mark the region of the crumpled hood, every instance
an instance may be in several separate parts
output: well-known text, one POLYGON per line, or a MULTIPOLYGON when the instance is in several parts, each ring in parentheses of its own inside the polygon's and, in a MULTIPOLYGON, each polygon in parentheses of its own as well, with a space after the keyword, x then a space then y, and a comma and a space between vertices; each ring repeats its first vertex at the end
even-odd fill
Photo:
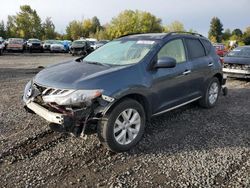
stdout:
POLYGON ((35 76, 34 81, 36 83, 43 86, 55 88, 68 89, 95 89, 99 87, 102 87, 97 83, 102 83, 104 80, 103 75, 107 75, 109 73, 114 72, 122 68, 121 66, 111 67, 87 63, 83 62, 79 62, 74 60, 70 61, 53 65, 46 68, 41 71, 35 76))
POLYGON ((225 63, 236 64, 246 64, 250 65, 250 58, 235 57, 226 57, 228 56, 224 57, 224 61, 225 63))

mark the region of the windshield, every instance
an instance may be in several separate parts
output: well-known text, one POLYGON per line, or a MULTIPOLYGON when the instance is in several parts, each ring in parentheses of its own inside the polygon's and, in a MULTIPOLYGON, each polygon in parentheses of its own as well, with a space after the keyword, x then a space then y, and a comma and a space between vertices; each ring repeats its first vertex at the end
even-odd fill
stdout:
POLYGON ((54 41, 53 44, 62 44, 62 41, 54 41))
POLYGON ((230 57, 243 57, 250 58, 250 47, 239 47, 237 48, 236 48, 229 53, 228 54, 227 56, 230 57))
POLYGON ((73 45, 81 44, 85 44, 85 41, 75 41, 74 40, 73 45))
POLYGON ((40 42, 40 40, 36 39, 33 39, 29 40, 29 42, 40 42))
POLYGON ((10 39, 9 42, 11 44, 22 44, 23 43, 23 39, 10 39))
POLYGON ((53 44, 54 42, 54 40, 47 40, 43 43, 49 44, 53 44))
POLYGON ((108 43, 101 48, 99 48, 83 59, 84 61, 91 62, 96 62, 104 64, 117 65, 127 65, 137 63, 145 57, 148 53, 155 45, 155 41, 146 40, 148 41, 140 40, 129 40, 124 41, 120 40, 121 41, 113 41, 108 43))

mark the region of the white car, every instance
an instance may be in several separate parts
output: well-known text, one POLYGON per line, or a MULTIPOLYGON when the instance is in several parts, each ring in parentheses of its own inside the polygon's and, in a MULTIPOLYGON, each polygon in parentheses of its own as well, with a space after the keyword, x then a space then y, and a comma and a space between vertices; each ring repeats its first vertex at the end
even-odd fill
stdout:
POLYGON ((85 40, 89 42, 91 48, 94 49, 95 49, 95 44, 96 46, 97 39, 91 38, 86 38, 85 40))
MULTIPOLYGON (((5 45, 4 44, 4 40, 0 40, 0 55, 2 55, 5 45)), ((0 39, 1 39, 1 38, 0 37, 0 39)))
POLYGON ((50 45, 50 52, 65 52, 66 51, 64 46, 62 42, 60 41, 54 41, 53 44, 50 45))

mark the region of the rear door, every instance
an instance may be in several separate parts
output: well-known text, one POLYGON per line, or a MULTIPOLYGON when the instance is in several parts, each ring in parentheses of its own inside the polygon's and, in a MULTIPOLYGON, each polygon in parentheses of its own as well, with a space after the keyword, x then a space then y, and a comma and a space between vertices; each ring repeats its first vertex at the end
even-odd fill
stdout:
POLYGON ((185 43, 188 54, 188 61, 190 65, 190 69, 191 69, 189 86, 188 88, 189 92, 194 98, 202 95, 202 93, 206 79, 207 76, 210 75, 210 69, 213 65, 213 59, 210 58, 212 57, 207 56, 206 51, 203 45, 199 39, 197 38, 185 38, 185 43))
POLYGON ((189 80, 189 76, 190 68, 187 60, 185 48, 182 39, 175 39, 166 43, 161 49, 157 55, 157 59, 164 57, 171 57, 176 59, 177 63, 176 67, 172 68, 160 68, 154 71, 153 76, 152 90, 155 94, 154 93, 155 98, 153 104, 154 104, 153 111, 154 114, 157 114, 167 109, 174 107, 187 101, 189 93, 187 89, 189 80))

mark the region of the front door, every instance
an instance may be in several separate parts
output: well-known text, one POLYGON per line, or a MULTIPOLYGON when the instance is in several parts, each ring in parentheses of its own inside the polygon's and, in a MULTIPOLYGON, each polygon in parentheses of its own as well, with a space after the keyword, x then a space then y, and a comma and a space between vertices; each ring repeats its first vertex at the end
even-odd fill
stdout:
POLYGON ((156 114, 168 109, 186 102, 190 99, 188 97, 189 93, 188 91, 190 76, 190 66, 187 61, 186 54, 184 46, 182 39, 175 39, 166 43, 160 50, 157 56, 158 59, 162 57, 171 57, 176 59, 177 63, 176 67, 172 68, 160 68, 156 70, 153 74, 152 92, 154 93, 154 101, 153 114, 156 114))

